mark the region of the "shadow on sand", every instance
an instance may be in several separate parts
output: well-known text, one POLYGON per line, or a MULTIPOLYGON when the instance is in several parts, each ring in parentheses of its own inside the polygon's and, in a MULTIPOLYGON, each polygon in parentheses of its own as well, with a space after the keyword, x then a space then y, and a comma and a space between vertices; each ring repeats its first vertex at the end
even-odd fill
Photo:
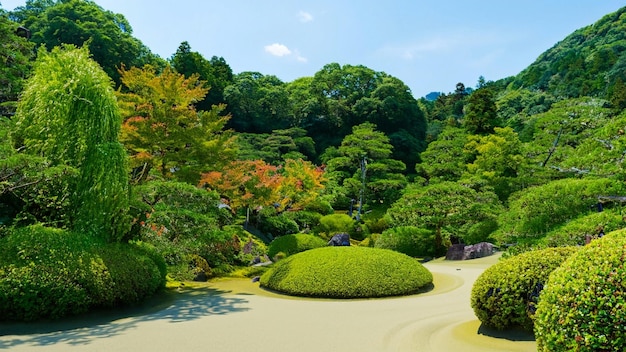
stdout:
POLYGON ((85 345, 96 339, 114 336, 136 327, 138 323, 163 320, 173 323, 195 320, 210 315, 223 315, 250 310, 246 306, 248 300, 228 294, 232 292, 205 287, 181 292, 175 289, 169 289, 156 295, 139 306, 125 309, 100 310, 91 312, 87 314, 61 320, 26 323, 0 322, 0 350, 24 344, 39 346, 47 346, 65 342, 70 345, 85 345), (16 335, 10 340, 5 337, 8 335, 16 335))
POLYGON ((504 330, 499 330, 485 326, 484 324, 481 324, 477 332, 479 335, 483 335, 494 338, 503 339, 511 341, 535 341, 534 334, 521 328, 515 328, 504 330))

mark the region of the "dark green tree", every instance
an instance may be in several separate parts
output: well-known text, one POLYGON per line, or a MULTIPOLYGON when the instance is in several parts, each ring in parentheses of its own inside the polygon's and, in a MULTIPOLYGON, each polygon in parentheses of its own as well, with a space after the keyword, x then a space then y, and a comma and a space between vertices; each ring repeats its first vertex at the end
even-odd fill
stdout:
POLYGON ((0 116, 12 116, 15 111, 15 106, 18 99, 18 95, 23 88, 23 81, 30 71, 31 67, 30 63, 33 56, 33 43, 28 41, 28 38, 18 35, 18 24, 8 19, 7 15, 0 12, 0 116))
POLYGON ((488 88, 483 88, 475 91, 468 97, 467 104, 465 108, 464 125, 470 134, 488 134, 493 132, 494 128, 500 126, 500 124, 497 118, 497 109, 492 91, 488 88))
POLYGON ((70 198, 72 226, 78 232, 98 236, 110 241, 118 241, 131 226, 127 215, 129 199, 127 157, 124 148, 118 141, 121 119, 110 78, 90 56, 86 48, 78 49, 72 45, 54 48, 50 54, 41 49, 36 63, 33 76, 28 80, 16 113, 16 124, 13 136, 16 144, 27 153, 46 157, 54 165, 67 165, 78 169, 77 180, 70 198))
POLYGON ((32 31, 32 41, 38 45, 45 45, 48 50, 61 44, 72 44, 78 46, 87 45, 93 58, 115 82, 119 83, 119 75, 118 70, 123 66, 129 67, 140 66, 149 63, 159 67, 163 67, 163 60, 153 53, 137 39, 132 36, 132 28, 124 16, 104 9, 91 0, 72 0, 56 1, 36 0, 27 2, 25 6, 17 8, 12 14, 13 18, 32 31))

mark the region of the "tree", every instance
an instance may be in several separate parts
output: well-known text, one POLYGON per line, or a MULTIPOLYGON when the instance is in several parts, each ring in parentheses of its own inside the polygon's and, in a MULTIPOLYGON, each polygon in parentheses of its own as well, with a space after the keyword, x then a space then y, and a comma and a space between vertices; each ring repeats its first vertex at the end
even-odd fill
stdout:
POLYGON ((184 41, 180 45, 176 52, 170 60, 172 67, 179 73, 183 74, 187 78, 195 74, 198 75, 201 80, 205 82, 205 88, 209 89, 205 97, 195 105, 198 110, 210 110, 213 105, 218 105, 225 102, 223 93, 226 86, 233 83, 233 74, 231 69, 224 59, 214 56, 209 60, 205 59, 200 53, 192 51, 188 42, 184 41))
POLYGON ((497 119, 497 110, 494 97, 492 91, 488 88, 483 88, 477 90, 470 95, 465 110, 464 125, 470 134, 485 134, 492 133, 495 127, 501 125, 497 119))
POLYGON ((292 120, 288 96, 283 82, 275 76, 269 75, 265 76, 257 72, 245 72, 235 75, 233 83, 224 89, 224 97, 232 116, 228 126, 239 132, 260 133, 269 133, 274 130, 292 127, 292 120))
POLYGON ((406 179, 402 173, 406 167, 402 162, 391 158, 393 148, 389 142, 389 138, 383 133, 377 130, 374 124, 367 122, 353 128, 353 133, 345 137, 337 151, 337 155, 327 160, 329 178, 334 178, 334 182, 343 188, 342 192, 347 199, 364 200, 369 203, 391 203, 399 197, 401 191, 406 185, 406 179))
POLYGON ((468 161, 465 150, 465 146, 467 142, 468 134, 464 129, 452 126, 447 126, 439 135, 436 141, 430 143, 427 148, 421 155, 422 162, 416 166, 416 172, 432 182, 437 180, 448 181, 458 181, 466 170, 466 165, 468 161))
POLYGON ((478 192, 468 187, 458 183, 446 181, 423 187, 410 187, 396 203, 387 211, 387 215, 393 226, 415 226, 435 231, 435 247, 438 254, 444 253, 452 235, 467 243, 475 243, 486 240, 490 233, 497 228, 497 217, 503 209, 496 195, 491 192, 478 192))
POLYGON ((18 35, 18 24, 9 20, 5 14, 0 13, 0 112, 0 116, 12 116, 15 111, 15 106, 18 99, 18 95, 23 88, 23 83, 31 68, 30 60, 33 58, 33 43, 28 41, 28 38, 18 35))
POLYGON ((221 115, 224 105, 215 106, 209 111, 196 111, 193 104, 203 98, 207 91, 196 74, 187 78, 168 67, 159 75, 151 65, 142 68, 121 69, 121 80, 128 92, 118 92, 124 122, 122 128, 121 140, 131 154, 131 165, 138 173, 137 180, 144 179, 150 169, 155 168, 163 178, 177 180, 197 184, 201 173, 220 168, 234 158, 235 153, 232 132, 224 129, 229 117, 221 115))
POLYGON ((87 48, 79 49, 73 46, 55 47, 50 54, 40 50, 32 77, 28 80, 16 113, 16 123, 13 138, 17 145, 29 154, 45 156, 53 165, 67 165, 78 169, 79 173, 71 199, 72 228, 79 232, 99 236, 110 241, 118 241, 128 229, 130 224, 126 215, 128 210, 128 195, 127 156, 118 139, 121 118, 110 79, 97 63, 90 59, 87 48))
POLYGON ((93 1, 77 0, 51 1, 41 0, 27 1, 26 6, 17 8, 11 16, 32 31, 32 41, 38 45, 45 45, 48 50, 61 44, 73 44, 77 46, 87 46, 93 58, 114 81, 119 83, 119 75, 118 68, 123 67, 142 66, 148 63, 158 66, 163 66, 163 60, 154 54, 137 39, 132 36, 132 28, 124 16, 105 10, 93 1))

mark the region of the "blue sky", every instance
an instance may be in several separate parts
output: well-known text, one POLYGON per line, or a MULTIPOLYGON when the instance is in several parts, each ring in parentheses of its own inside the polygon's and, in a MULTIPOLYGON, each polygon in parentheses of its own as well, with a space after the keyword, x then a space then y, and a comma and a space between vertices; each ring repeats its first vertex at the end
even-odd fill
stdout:
MULTIPOLYGON (((577 29, 592 24, 604 16, 626 5, 622 0, 537 0, 517 1, 487 0, 469 1, 465 0, 429 1, 410 0, 372 1, 317 0, 313 1, 260 0, 190 0, 168 1, 142 0, 95 0, 102 8, 125 15, 132 27, 134 36, 163 58, 171 58, 182 41, 188 41, 193 49, 209 59, 213 56, 222 56, 235 72, 254 71, 267 75, 274 75, 286 82, 305 76, 312 76, 326 64, 334 62, 353 65, 364 65, 376 71, 382 71, 399 78, 410 87, 416 98, 433 91, 452 92, 459 81, 473 88, 482 74, 487 80, 495 80, 516 74, 532 63, 539 55, 577 29)), ((25 4, 24 0, 0 0, 3 8, 9 10, 25 4)))

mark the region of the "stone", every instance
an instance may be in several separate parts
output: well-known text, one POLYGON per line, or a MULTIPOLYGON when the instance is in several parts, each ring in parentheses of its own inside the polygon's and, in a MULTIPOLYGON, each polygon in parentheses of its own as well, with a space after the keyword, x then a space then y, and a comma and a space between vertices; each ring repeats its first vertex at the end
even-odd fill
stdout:
POLYGON ((349 234, 345 233, 338 233, 340 234, 336 234, 329 240, 328 245, 331 246, 350 246, 350 238, 349 234))
POLYGON ((445 260, 463 260, 465 244, 452 244, 448 249, 445 260))
POLYGON ((469 245, 457 244, 451 246, 448 250, 446 256, 446 260, 465 260, 481 258, 486 257, 491 255, 495 253, 494 245, 490 243, 486 242, 482 242, 473 245, 469 245))

